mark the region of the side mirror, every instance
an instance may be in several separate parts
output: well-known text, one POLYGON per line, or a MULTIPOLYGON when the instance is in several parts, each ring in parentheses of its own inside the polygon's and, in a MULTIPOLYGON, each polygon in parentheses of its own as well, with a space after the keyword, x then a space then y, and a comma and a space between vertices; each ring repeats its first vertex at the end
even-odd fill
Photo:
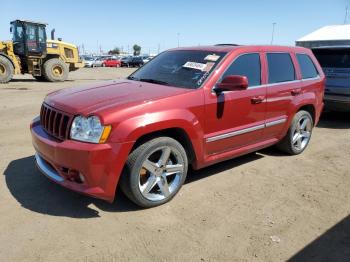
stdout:
POLYGON ((246 76, 236 75, 228 75, 219 83, 218 83, 214 89, 217 92, 227 91, 231 91, 244 90, 248 88, 248 80, 246 76))

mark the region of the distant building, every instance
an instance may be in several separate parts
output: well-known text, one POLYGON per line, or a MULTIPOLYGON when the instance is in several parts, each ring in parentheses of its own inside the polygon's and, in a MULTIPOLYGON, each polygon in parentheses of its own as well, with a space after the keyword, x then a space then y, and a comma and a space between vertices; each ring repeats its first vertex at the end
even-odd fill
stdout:
POLYGON ((313 48, 329 46, 350 46, 350 25, 332 25, 330 26, 326 26, 319 29, 301 38, 296 41, 296 45, 308 48, 313 48))

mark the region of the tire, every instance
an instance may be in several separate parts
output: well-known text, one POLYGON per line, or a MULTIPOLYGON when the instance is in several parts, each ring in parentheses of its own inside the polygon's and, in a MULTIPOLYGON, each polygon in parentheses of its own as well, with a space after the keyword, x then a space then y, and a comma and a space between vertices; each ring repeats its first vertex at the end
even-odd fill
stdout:
POLYGON ((120 188, 129 199, 139 206, 146 208, 154 207, 165 203, 169 201, 178 193, 186 178, 188 167, 188 159, 185 150, 179 142, 169 137, 158 137, 147 142, 136 148, 129 156, 123 171, 120 183, 120 188), (168 170, 172 167, 172 171, 168 170), (162 157, 164 157, 162 162, 162 157))
POLYGON ((309 143, 311 139, 312 132, 313 126, 313 119, 309 112, 301 110, 295 114, 290 127, 286 135, 277 146, 277 148, 286 153, 292 155, 296 155, 300 154, 305 150, 309 143))
POLYGON ((43 74, 46 80, 52 82, 57 82, 64 81, 68 78, 68 74, 69 70, 67 65, 61 60, 56 58, 54 58, 46 61, 43 66, 43 74))
POLYGON ((14 73, 14 68, 11 62, 8 58, 1 56, 0 57, 0 84, 4 84, 9 82, 12 78, 14 73))

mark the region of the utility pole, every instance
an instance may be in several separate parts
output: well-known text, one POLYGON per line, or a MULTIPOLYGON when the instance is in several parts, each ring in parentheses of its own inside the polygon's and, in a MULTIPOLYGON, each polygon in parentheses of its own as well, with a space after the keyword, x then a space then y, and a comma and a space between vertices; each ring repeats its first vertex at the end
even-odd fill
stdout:
POLYGON ((158 42, 158 45, 157 54, 161 53, 160 52, 160 44, 158 42))
POLYGON ((275 28, 276 22, 273 22, 272 25, 272 31, 271 42, 271 46, 273 44, 274 38, 275 28))
POLYGON ((344 24, 347 24, 348 13, 349 11, 349 6, 346 6, 345 13, 344 24))
POLYGON ((180 42, 179 41, 180 33, 177 33, 177 42, 179 48, 180 42))

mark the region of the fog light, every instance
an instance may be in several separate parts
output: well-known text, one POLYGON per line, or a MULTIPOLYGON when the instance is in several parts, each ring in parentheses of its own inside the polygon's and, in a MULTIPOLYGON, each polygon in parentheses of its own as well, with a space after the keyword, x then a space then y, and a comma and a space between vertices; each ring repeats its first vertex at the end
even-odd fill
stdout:
POLYGON ((67 179, 70 181, 78 183, 83 183, 85 180, 84 176, 78 171, 77 170, 69 169, 68 172, 67 179))

